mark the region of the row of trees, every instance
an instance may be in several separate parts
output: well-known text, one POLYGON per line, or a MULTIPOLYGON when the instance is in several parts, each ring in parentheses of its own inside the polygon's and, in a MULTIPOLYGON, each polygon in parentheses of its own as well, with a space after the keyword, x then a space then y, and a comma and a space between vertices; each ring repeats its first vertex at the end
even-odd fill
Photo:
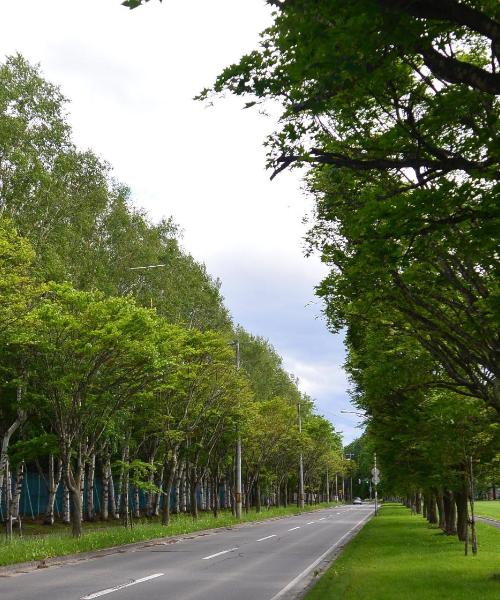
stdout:
POLYGON ((66 101, 58 89, 43 79, 38 68, 16 55, 0 66, 0 325, 0 497, 7 512, 8 528, 17 516, 25 472, 36 469, 44 476, 49 494, 44 521, 52 524, 57 487, 63 488, 63 520, 72 521, 73 535, 80 536, 82 519, 122 517, 127 524, 130 514, 162 515, 162 523, 168 524, 171 510, 188 510, 196 517, 200 506, 218 513, 221 496, 227 507, 234 496, 234 446, 238 435, 243 441, 244 504, 260 508, 263 497, 275 505, 296 500, 299 454, 303 456, 306 489, 310 499, 329 494, 328 474, 342 468, 340 438, 329 422, 315 413, 312 401, 298 390, 297 381, 284 370, 281 359, 268 342, 233 325, 221 296, 219 283, 180 246, 178 229, 170 219, 155 225, 131 204, 129 191, 111 177, 110 166, 90 151, 81 151, 73 145, 65 111, 66 101), (232 343, 237 338, 241 347, 241 369, 237 368, 232 343), (297 409, 300 404, 303 426, 299 435, 297 424, 297 409), (99 512, 94 489, 97 476, 100 482, 99 512))
POLYGON ((279 129, 267 140, 269 164, 275 175, 286 168, 307 166, 306 183, 318 202, 309 235, 310 251, 318 250, 331 271, 318 288, 332 331, 347 330, 348 367, 356 405, 366 413, 369 439, 379 454, 386 492, 412 498, 416 507, 423 492, 431 516, 437 504, 443 529, 464 538, 471 479, 477 475, 498 482, 500 397, 499 208, 498 98, 500 83, 498 4, 489 0, 447 0, 442 2, 382 0, 269 1, 275 10, 273 23, 262 35, 260 47, 226 69, 201 98, 227 91, 249 98, 248 106, 276 100, 283 106, 279 129))

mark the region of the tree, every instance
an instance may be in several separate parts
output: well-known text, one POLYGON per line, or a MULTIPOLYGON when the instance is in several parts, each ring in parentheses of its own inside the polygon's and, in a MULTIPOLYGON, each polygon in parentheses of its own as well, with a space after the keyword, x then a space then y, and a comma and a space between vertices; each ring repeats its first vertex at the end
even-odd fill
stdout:
POLYGON ((30 363, 30 396, 40 412, 50 416, 58 438, 65 482, 71 493, 73 504, 73 535, 81 536, 82 505, 80 495, 85 464, 98 448, 109 422, 126 407, 131 411, 135 397, 145 392, 146 387, 158 378, 165 361, 158 353, 155 320, 150 311, 136 307, 132 301, 122 298, 106 298, 100 293, 77 292, 68 285, 51 285, 45 299, 33 314, 33 324, 36 334, 36 340, 32 347, 30 363))
POLYGON ((410 328, 423 347, 439 362, 455 391, 477 397, 500 412, 498 389, 498 275, 500 270, 494 232, 498 229, 497 185, 499 174, 498 148, 495 142, 499 84, 498 25, 494 3, 448 0, 437 7, 426 1, 366 0, 311 3, 300 1, 269 2, 275 7, 274 24, 263 33, 260 48, 229 67, 200 98, 227 90, 250 98, 249 106, 269 100, 283 104, 280 127, 267 141, 273 176, 288 167, 310 165, 308 184, 317 201, 317 219, 309 238, 312 250, 318 247, 332 272, 319 288, 333 331, 346 326, 355 318, 372 318, 389 311, 395 327, 410 328))
POLYGON ((11 440, 23 425, 27 417, 23 400, 23 393, 25 386, 24 349, 29 337, 26 328, 26 319, 41 291, 41 287, 34 277, 32 264, 34 260, 34 252, 28 241, 18 235, 11 221, 0 217, 0 379, 0 434, 1 438, 0 459, 0 499, 4 488, 3 483, 9 472, 8 450, 11 440))

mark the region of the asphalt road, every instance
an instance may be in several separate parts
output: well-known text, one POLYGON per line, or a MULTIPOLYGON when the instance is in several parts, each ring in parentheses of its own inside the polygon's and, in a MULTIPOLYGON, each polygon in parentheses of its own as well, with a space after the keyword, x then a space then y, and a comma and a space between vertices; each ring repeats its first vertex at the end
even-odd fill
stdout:
POLYGON ((92 600, 96 598, 107 600, 281 600, 292 598, 305 585, 307 578, 336 549, 342 545, 373 512, 373 507, 364 505, 321 510, 296 516, 219 530, 214 533, 180 540, 176 543, 166 542, 145 543, 121 552, 83 561, 0 578, 0 599, 5 600, 92 600))

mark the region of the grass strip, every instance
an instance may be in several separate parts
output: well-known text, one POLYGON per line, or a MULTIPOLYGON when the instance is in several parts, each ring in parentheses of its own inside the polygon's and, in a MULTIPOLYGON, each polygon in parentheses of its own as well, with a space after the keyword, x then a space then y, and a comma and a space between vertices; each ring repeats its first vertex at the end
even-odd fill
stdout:
POLYGON ((500 521, 500 500, 489 501, 485 500, 483 501, 475 501, 475 513, 479 516, 483 516, 492 518, 500 521))
POLYGON ((412 514, 405 507, 392 504, 383 507, 379 517, 373 518, 347 546, 341 555, 318 581, 307 595, 305 600, 330 600, 341 598, 345 600, 423 600, 442 600, 446 598, 457 600, 476 598, 496 600, 500 599, 500 530, 479 522, 477 528, 479 549, 477 557, 464 556, 464 545, 454 537, 445 536, 438 528, 429 526, 421 516, 412 514))
MULTIPOLYGON (((169 526, 162 526, 160 522, 143 520, 135 523, 132 528, 127 529, 115 522, 104 523, 100 522, 84 524, 84 535, 78 539, 71 537, 69 527, 59 525, 54 533, 25 535, 22 539, 15 536, 9 543, 4 537, 0 542, 0 566, 4 566, 24 562, 40 560, 77 553, 107 548, 157 538, 186 534, 208 529, 231 526, 240 523, 257 521, 335 506, 335 503, 324 503, 306 507, 303 512, 295 506, 266 509, 259 513, 253 511, 243 514, 242 519, 238 520, 228 511, 223 511, 217 519, 210 513, 202 513, 197 520, 187 515, 173 515, 169 526)), ((39 530, 42 526, 32 526, 39 530)), ((30 525, 24 529, 30 530, 30 525)))

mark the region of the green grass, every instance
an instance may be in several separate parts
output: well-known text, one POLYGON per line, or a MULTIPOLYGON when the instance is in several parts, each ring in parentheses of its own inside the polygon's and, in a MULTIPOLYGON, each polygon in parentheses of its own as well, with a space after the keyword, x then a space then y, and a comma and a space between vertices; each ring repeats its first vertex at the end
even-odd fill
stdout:
MULTIPOLYGON (((0 566, 35 560, 39 560, 76 553, 106 548, 160 537, 173 536, 219 527, 227 527, 242 522, 258 521, 276 517, 291 515, 300 512, 296 505, 282 508, 263 509, 260 514, 253 511, 243 515, 240 522, 226 510, 217 519, 208 513, 200 513, 200 517, 196 520, 187 515, 173 515, 170 526, 164 527, 157 520, 153 521, 142 520, 135 523, 132 529, 126 529, 117 522, 105 522, 84 523, 84 535, 79 539, 71 538, 70 528, 59 523, 51 527, 25 521, 23 527, 25 536, 21 539, 14 533, 13 541, 7 542, 3 536, 0 541, 0 566)), ((336 505, 323 503, 310 507, 305 507, 304 512, 336 505)))
POLYGON ((492 518, 500 521, 500 500, 490 501, 486 501, 475 501, 475 513, 479 516, 483 516, 492 518))
POLYGON ((480 598, 486 600, 500 599, 500 530, 480 522, 477 527, 479 552, 477 557, 464 557, 464 545, 454 537, 447 537, 434 527, 430 527, 421 516, 411 515, 409 510, 401 506, 390 504, 383 507, 379 517, 373 518, 347 546, 345 550, 307 595, 305 600, 397 600, 440 600, 447 599, 460 600, 480 598))

